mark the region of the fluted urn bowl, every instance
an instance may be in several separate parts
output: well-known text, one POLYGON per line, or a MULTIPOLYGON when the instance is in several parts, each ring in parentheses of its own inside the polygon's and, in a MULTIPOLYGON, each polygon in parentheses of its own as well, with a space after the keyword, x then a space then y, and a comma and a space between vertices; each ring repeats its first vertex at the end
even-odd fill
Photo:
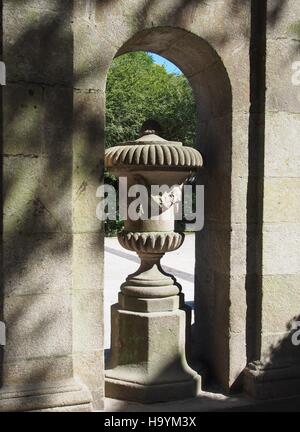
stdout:
MULTIPOLYGON (((193 173, 199 170, 203 164, 202 156, 197 150, 191 147, 185 147, 181 142, 167 141, 156 134, 154 130, 145 130, 143 136, 135 141, 129 141, 106 150, 105 157, 106 166, 114 175, 127 177, 128 183, 128 188, 135 184, 143 184, 148 188, 152 185, 160 186, 165 185, 171 188, 175 185, 180 188, 185 180, 193 173)), ((125 232, 165 232, 174 230, 174 210, 171 202, 169 206, 163 207, 158 218, 149 216, 148 220, 131 220, 130 217, 125 221, 125 232)), ((149 195, 149 199, 155 199, 155 197, 149 195)))

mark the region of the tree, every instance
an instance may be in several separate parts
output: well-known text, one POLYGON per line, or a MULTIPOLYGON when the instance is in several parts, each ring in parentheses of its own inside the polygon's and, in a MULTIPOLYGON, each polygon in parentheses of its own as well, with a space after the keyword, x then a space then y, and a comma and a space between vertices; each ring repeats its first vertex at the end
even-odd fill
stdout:
POLYGON ((182 141, 187 145, 194 145, 196 118, 195 114, 196 110, 192 91, 186 78, 182 75, 169 74, 164 67, 155 64, 151 56, 144 52, 134 52, 116 58, 111 66, 107 81, 106 138, 106 146, 110 147, 121 142, 138 138, 141 127, 145 120, 154 119, 160 123, 163 131, 162 136, 166 139, 182 141))
MULTIPOLYGON (((194 145, 196 118, 196 108, 191 88, 186 78, 182 75, 169 74, 163 66, 156 65, 150 55, 144 52, 134 52, 116 58, 111 66, 108 77, 106 93, 107 97, 106 120, 106 147, 110 147, 125 141, 138 139, 142 125, 145 121, 150 119, 158 121, 162 127, 161 137, 175 141, 181 141, 186 145, 194 145)), ((123 226, 123 221, 105 221, 105 232, 107 236, 116 235, 123 226)), ((105 170, 105 183, 117 186, 117 179, 109 172, 105 170)))

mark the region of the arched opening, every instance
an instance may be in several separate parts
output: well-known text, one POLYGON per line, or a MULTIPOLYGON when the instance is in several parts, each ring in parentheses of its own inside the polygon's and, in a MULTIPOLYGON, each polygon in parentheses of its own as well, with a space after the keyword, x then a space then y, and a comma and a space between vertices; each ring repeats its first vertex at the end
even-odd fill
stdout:
POLYGON ((117 52, 116 56, 135 51, 145 51, 155 53, 164 57, 176 65, 184 74, 192 87, 197 109, 196 132, 196 145, 204 157, 205 167, 198 181, 205 186, 205 225, 203 230, 197 233, 195 244, 195 313, 194 346, 195 355, 207 364, 212 377, 227 390, 230 380, 229 373, 229 345, 230 271, 231 177, 232 131, 232 95, 230 82, 225 68, 219 56, 206 41, 195 35, 182 29, 170 27, 157 27, 141 31, 127 41, 117 52))

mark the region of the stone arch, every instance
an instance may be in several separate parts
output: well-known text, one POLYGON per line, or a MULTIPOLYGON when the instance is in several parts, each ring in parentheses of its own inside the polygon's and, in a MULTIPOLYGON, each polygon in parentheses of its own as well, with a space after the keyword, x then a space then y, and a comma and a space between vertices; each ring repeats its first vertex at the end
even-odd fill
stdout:
MULTIPOLYGON (((80 189, 88 167, 96 167, 92 171, 88 168, 87 187, 73 203, 73 231, 79 233, 73 246, 73 268, 77 270, 73 278, 73 285, 81 288, 80 274, 88 274, 84 284, 86 290, 103 289, 103 274, 98 262, 103 263, 103 238, 93 237, 99 230, 99 221, 94 217, 97 204, 96 191, 99 184, 99 157, 103 169, 105 141, 105 90, 108 71, 115 56, 136 49, 148 49, 162 54, 178 65, 189 79, 199 103, 198 132, 199 139, 198 146, 205 159, 206 167, 200 180, 206 187, 206 226, 197 236, 196 297, 197 318, 195 323, 196 347, 200 358, 205 360, 212 375, 227 391, 242 373, 247 363, 246 346, 246 327, 247 307, 246 284, 249 272, 255 273, 255 269, 246 264, 248 244, 256 236, 248 230, 247 206, 249 171, 248 150, 250 107, 250 74, 251 2, 230 5, 220 2, 206 2, 174 0, 165 2, 132 0, 119 2, 108 0, 99 2, 91 2, 88 8, 85 2, 79 2, 74 11, 73 33, 74 37, 74 77, 73 108, 75 115, 73 135, 73 158, 76 164, 72 174, 73 190, 80 189)), ((89 352, 84 344, 76 345, 75 371, 100 399, 103 382, 103 363, 95 360, 95 349, 98 356, 103 348, 101 337, 97 337, 89 352), (84 367, 88 359, 92 367, 84 367)), ((73 340, 78 340, 84 327, 86 334, 94 334, 96 326, 103 327, 103 315, 100 310, 91 312, 88 307, 84 314, 75 304, 73 324, 73 340)))
POLYGON ((229 341, 230 301, 230 264, 231 248, 230 243, 231 199, 232 107, 233 101, 231 85, 227 71, 221 58, 216 51, 206 40, 191 32, 179 27, 159 26, 138 31, 117 49, 114 57, 133 51, 150 51, 163 56, 178 66, 188 79, 193 90, 197 108, 197 145, 204 158, 205 168, 199 179, 200 184, 205 184, 205 229, 196 235, 195 301, 195 314, 196 318, 194 348, 198 357, 206 362, 213 377, 227 390, 231 384, 229 379, 230 369, 229 359, 230 353, 229 341))

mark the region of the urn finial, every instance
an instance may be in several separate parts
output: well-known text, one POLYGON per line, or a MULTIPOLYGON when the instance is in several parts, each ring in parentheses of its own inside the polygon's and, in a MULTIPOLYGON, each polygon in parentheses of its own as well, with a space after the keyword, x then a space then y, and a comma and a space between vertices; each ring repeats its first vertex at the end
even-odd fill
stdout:
POLYGON ((146 135, 156 135, 160 136, 162 133, 162 128, 159 122, 155 120, 149 119, 150 120, 146 120, 143 124, 140 131, 140 137, 142 137, 146 135))

